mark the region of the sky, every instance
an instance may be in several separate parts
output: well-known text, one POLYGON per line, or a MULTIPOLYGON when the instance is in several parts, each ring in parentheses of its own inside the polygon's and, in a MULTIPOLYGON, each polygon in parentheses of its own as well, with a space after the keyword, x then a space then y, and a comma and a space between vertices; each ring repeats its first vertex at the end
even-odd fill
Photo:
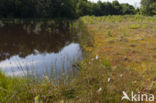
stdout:
MULTIPOLYGON (((121 3, 128 3, 136 7, 140 7, 140 1, 142 0, 117 0, 121 3)), ((102 1, 106 1, 104 2, 110 1, 111 2, 115 0, 100 0, 102 1)), ((89 1, 97 2, 99 0, 91 0, 89 1)))

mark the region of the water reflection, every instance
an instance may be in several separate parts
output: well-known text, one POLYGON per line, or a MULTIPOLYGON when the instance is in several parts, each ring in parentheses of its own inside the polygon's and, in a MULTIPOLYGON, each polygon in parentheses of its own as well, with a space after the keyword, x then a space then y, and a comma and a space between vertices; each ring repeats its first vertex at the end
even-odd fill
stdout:
MULTIPOLYGON (((48 32, 49 31, 45 31, 45 26, 40 26, 39 30, 36 30, 36 26, 34 23, 34 29, 32 26, 29 30, 25 29, 27 26, 23 24, 8 24, 0 28, 0 66, 1 70, 5 72, 8 75, 13 75, 18 76, 27 75, 27 73, 31 75, 36 73, 42 77, 45 73, 50 75, 51 73, 55 71, 55 75, 59 75, 62 71, 68 72, 68 70, 72 70, 72 64, 82 59, 82 52, 79 44, 75 42, 74 36, 73 33, 69 32, 69 29, 67 28, 62 29, 58 28, 57 30, 48 32)), ((52 25, 48 28, 52 30, 52 25)))
POLYGON ((67 70, 72 68, 72 65, 70 64, 77 62, 77 61, 82 59, 82 53, 80 47, 80 45, 76 43, 71 43, 63 48, 60 52, 56 53, 40 53, 40 52, 36 50, 36 54, 31 54, 27 56, 24 58, 19 57, 18 55, 14 56, 11 57, 11 58, 0 62, 0 68, 2 68, 2 70, 6 72, 7 75, 23 75, 28 72, 32 74, 35 73, 39 73, 39 75, 45 74, 46 73, 50 73, 52 69, 56 71, 58 72, 56 73, 61 73, 62 69, 66 70, 65 71, 65 72, 69 72, 67 70))

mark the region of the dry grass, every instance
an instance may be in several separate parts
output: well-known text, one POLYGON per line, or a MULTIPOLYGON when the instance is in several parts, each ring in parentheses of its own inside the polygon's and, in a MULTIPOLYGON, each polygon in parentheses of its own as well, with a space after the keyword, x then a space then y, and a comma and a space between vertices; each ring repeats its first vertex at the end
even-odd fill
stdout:
MULTIPOLYGON (((156 43, 156 30, 154 29, 156 24, 156 17, 152 17, 132 16, 112 16, 111 19, 108 17, 84 17, 82 18, 87 26, 89 32, 93 37, 95 42, 93 47, 89 47, 85 50, 91 51, 93 56, 98 55, 102 62, 104 59, 109 61, 112 68, 118 68, 117 72, 108 72, 110 73, 112 77, 110 78, 115 78, 112 84, 114 84, 114 85, 111 89, 115 88, 117 89, 124 90, 124 87, 120 85, 118 88, 118 84, 128 84, 130 83, 129 79, 133 81, 139 80, 138 79, 139 74, 142 79, 139 83, 138 81, 138 85, 142 87, 139 88, 135 87, 136 88, 132 87, 135 85, 127 85, 126 88, 130 88, 135 90, 138 91, 145 92, 150 92, 155 93, 156 83, 155 79, 156 75, 156 43), (124 77, 125 81, 116 76, 120 74, 121 71, 122 71, 126 72, 126 76, 124 77), (152 88, 151 87, 149 91, 150 84, 154 81, 152 88), (132 70, 134 73, 134 75, 131 74, 132 70), (122 67, 125 69, 121 70, 122 67)), ((101 62, 99 62, 99 63, 95 65, 101 65, 101 62)), ((113 92, 116 94, 117 96, 117 92, 113 92)))

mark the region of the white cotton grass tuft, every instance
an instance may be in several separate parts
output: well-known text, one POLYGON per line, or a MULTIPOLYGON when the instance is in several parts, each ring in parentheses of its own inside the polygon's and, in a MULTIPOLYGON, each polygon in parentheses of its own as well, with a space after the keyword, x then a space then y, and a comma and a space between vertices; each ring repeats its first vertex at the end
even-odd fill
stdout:
POLYGON ((120 77, 123 77, 123 74, 120 74, 120 77))
POLYGON ((108 78, 107 81, 110 82, 111 80, 111 78, 108 78))
POLYGON ((101 92, 102 90, 102 88, 100 88, 99 87, 98 92, 101 92))
POLYGON ((98 54, 97 56, 96 54, 96 60, 100 59, 99 58, 98 54))

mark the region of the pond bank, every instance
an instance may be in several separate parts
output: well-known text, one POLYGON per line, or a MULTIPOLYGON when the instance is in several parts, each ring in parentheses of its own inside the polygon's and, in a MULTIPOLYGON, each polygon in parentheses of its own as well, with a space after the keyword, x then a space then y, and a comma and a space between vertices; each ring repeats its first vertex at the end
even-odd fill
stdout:
MULTIPOLYGON (((56 86, 52 79, 45 77, 43 82, 39 82, 32 80, 20 78, 16 78, 6 77, 1 74, 0 82, 3 86, 2 90, 0 99, 4 101, 4 103, 8 100, 12 102, 28 103, 33 102, 35 97, 37 101, 39 97, 43 102, 52 103, 50 102, 63 103, 89 103, 87 102, 96 103, 103 103, 107 102, 112 103, 116 103, 121 102, 122 91, 126 91, 126 93, 131 93, 131 91, 138 92, 147 93, 151 93, 155 94, 155 61, 154 57, 155 53, 155 46, 156 40, 155 35, 156 31, 154 23, 155 25, 156 17, 130 16, 109 16, 105 17, 82 17, 75 25, 78 27, 80 27, 79 32, 80 43, 83 48, 85 52, 85 58, 81 63, 73 65, 79 69, 79 73, 76 77, 72 78, 68 77, 68 83, 64 78, 63 74, 56 86), (7 96, 8 99, 3 98, 7 96)), ((124 103, 128 103, 128 101, 124 101, 124 103)))

